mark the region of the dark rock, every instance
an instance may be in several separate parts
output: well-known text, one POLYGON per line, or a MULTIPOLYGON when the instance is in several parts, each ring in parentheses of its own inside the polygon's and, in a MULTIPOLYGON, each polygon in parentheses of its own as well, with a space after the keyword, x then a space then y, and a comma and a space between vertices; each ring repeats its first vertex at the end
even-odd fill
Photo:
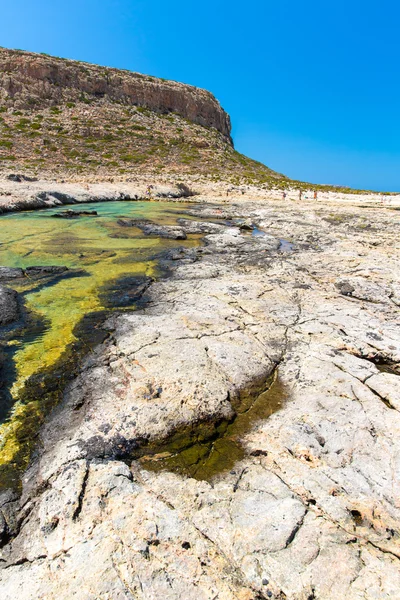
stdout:
POLYGON ((140 228, 151 224, 151 220, 141 219, 140 219, 121 218, 117 220, 117 224, 123 227, 135 227, 140 228))
POLYGON ((345 281, 341 282, 335 283, 335 287, 339 290, 340 294, 347 296, 351 296, 355 289, 352 285, 345 281))
POLYGON ((83 211, 67 210, 62 212, 51 215, 55 218, 60 218, 69 219, 78 218, 82 216, 96 216, 98 215, 97 211, 83 211))
POLYGON ((144 276, 131 276, 121 278, 112 283, 111 285, 107 286, 101 296, 104 306, 115 308, 118 307, 122 308, 131 306, 137 304, 145 292, 154 280, 150 277, 144 276))
POLYGON ((24 182, 22 181, 33 182, 38 181, 38 179, 20 174, 10 174, 5 178, 11 181, 18 182, 24 182))
POLYGON ((66 204, 75 204, 77 201, 75 197, 69 194, 57 191, 43 191, 38 193, 35 197, 36 201, 42 202, 48 204, 49 202, 53 204, 57 203, 66 204))
POLYGON ((45 276, 53 275, 57 274, 61 274, 69 270, 64 266, 58 266, 52 265, 54 266, 35 266, 29 267, 25 269, 25 274, 30 277, 45 276))
POLYGON ((178 183, 177 185, 178 189, 180 192, 182 197, 191 197, 195 195, 196 193, 187 186, 186 184, 182 183, 178 183))
POLYGON ((237 224, 241 230, 250 231, 254 230, 255 229, 255 225, 248 219, 244 220, 241 220, 237 221, 237 224))
POLYGON ((191 548, 191 544, 188 542, 186 541, 182 543, 182 548, 186 550, 190 549, 191 548))
POLYGON ((4 286, 0 286, 0 326, 7 325, 17 320, 19 316, 18 296, 17 292, 4 286))
POLYGON ((92 460, 96 458, 112 458, 117 459, 131 456, 138 447, 138 441, 134 439, 128 439, 118 433, 110 438, 107 438, 100 435, 94 436, 86 440, 78 440, 77 445, 88 460, 92 460))
POLYGON ((21 278, 24 276, 24 272, 22 269, 18 268, 12 268, 1 266, 0 267, 0 280, 5 280, 12 279, 21 278))
POLYGON ((8 528, 7 523, 1 511, 0 513, 0 547, 7 541, 8 535, 8 528))

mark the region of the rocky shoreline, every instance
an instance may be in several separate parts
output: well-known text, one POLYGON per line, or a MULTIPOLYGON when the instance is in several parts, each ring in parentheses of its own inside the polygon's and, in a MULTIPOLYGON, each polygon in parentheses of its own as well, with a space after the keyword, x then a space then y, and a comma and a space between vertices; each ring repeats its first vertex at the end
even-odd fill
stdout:
MULTIPOLYGON (((172 177, 155 179, 153 173, 147 175, 143 174, 132 179, 128 178, 124 181, 105 180, 101 182, 92 178, 85 178, 81 181, 60 181, 34 180, 23 175, 12 174, 5 178, 0 178, 0 214, 12 212, 50 208, 66 205, 112 201, 160 200, 227 203, 238 201, 242 203, 257 202, 282 202, 282 190, 253 185, 232 185, 225 182, 213 182, 201 177, 172 177)), ((368 206, 395 210, 400 208, 400 194, 361 193, 356 191, 347 193, 339 191, 318 191, 316 201, 314 197, 314 190, 302 188, 301 200, 299 200, 299 191, 294 184, 285 190, 285 202, 291 211, 293 204, 300 207, 327 206, 346 205, 363 207, 368 206)))
MULTIPOLYGON (((106 339, 87 356, 77 377, 66 387, 63 400, 42 429, 37 453, 24 476, 21 499, 10 493, 2 495, 0 518, 1 539, 0 576, 3 599, 115 598, 262 599, 321 600, 400 597, 400 525, 398 461, 400 454, 400 397, 399 268, 398 213, 381 207, 324 206, 319 203, 290 204, 276 200, 265 203, 227 198, 189 210, 188 218, 199 220, 198 231, 204 233, 204 246, 174 251, 168 259, 169 276, 146 286, 138 310, 110 317, 104 325, 106 339), (230 469, 216 473, 211 467, 219 452, 220 426, 251 406, 274 372, 279 375, 281 408, 259 420, 238 440, 244 453, 230 469), (184 451, 209 438, 212 442, 207 454, 184 451), (163 459, 173 456, 181 469, 163 470, 163 459), (189 476, 205 464, 201 478, 189 476)), ((196 231, 196 225, 182 220, 178 226, 196 231)))

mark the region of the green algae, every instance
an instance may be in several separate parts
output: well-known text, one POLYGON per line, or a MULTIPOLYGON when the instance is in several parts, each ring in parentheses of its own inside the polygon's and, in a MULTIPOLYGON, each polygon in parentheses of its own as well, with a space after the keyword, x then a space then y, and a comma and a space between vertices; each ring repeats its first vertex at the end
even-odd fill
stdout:
POLYGON ((96 313, 90 313, 84 317, 74 331, 77 340, 68 346, 52 367, 42 369, 27 379, 18 391, 17 402, 11 416, 3 425, 4 442, 0 452, 1 459, 0 466, 0 490, 9 488, 20 489, 20 476, 27 466, 36 445, 39 428, 43 424, 48 413, 61 400, 64 389, 68 382, 78 375, 80 362, 87 353, 107 337, 107 333, 101 326, 107 315, 107 310, 96 313))
POLYGON ((266 419, 282 408, 288 397, 288 391, 280 379, 276 369, 265 383, 257 390, 253 388, 242 393, 236 408, 236 416, 230 421, 223 421, 213 424, 201 423, 191 431, 186 431, 174 436, 167 442, 151 450, 139 459, 141 464, 145 469, 157 472, 166 470, 197 479, 210 481, 217 476, 232 469, 236 462, 244 458, 246 453, 242 438, 259 422, 266 419))
MULTIPOLYGON (((12 353, 13 367, 13 380, 10 384, 12 407, 0 426, 0 488, 15 482, 20 471, 26 467, 34 445, 38 429, 51 408, 58 402, 67 381, 76 370, 80 359, 91 348, 91 339, 98 340, 95 324, 105 319, 105 310, 111 311, 106 289, 113 287, 113 282, 134 277, 154 278, 158 273, 157 255, 166 250, 181 246, 198 245, 198 236, 191 236, 186 242, 147 237, 135 228, 122 238, 117 235, 122 229, 115 223, 119 217, 144 218, 163 224, 175 224, 185 206, 181 204, 173 210, 170 203, 131 202, 96 203, 97 217, 85 216, 72 220, 56 219, 51 215, 64 209, 56 209, 0 216, 0 266, 27 268, 31 266, 66 266, 69 270, 63 276, 49 277, 41 279, 25 277, 9 284, 23 296, 26 311, 44 325, 40 333, 32 336, 28 327, 20 334, 8 340, 7 351, 12 353), (91 323, 90 332, 82 330, 82 323, 89 318, 91 323)), ((79 211, 88 206, 80 204, 79 211)))

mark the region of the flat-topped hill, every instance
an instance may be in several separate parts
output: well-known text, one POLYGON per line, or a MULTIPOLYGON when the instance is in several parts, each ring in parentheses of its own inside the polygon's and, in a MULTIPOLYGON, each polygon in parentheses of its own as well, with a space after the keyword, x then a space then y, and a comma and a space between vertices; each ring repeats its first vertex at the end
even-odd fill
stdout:
POLYGON ((44 108, 68 102, 82 102, 90 103, 96 100, 102 100, 106 103, 116 103, 128 106, 138 106, 166 114, 173 112, 197 124, 214 128, 229 139, 231 128, 229 115, 223 110, 214 96, 206 90, 176 82, 157 78, 128 71, 105 67, 33 53, 0 49, 0 97, 4 100, 12 100, 15 108, 28 109, 33 107, 44 108))
POLYGON ((0 49, 0 175, 21 171, 43 177, 60 177, 68 179, 91 176, 98 178, 121 177, 145 173, 193 173, 206 175, 211 178, 262 183, 287 179, 263 165, 236 152, 232 145, 230 118, 210 92, 191 86, 131 72, 16 50, 0 49))

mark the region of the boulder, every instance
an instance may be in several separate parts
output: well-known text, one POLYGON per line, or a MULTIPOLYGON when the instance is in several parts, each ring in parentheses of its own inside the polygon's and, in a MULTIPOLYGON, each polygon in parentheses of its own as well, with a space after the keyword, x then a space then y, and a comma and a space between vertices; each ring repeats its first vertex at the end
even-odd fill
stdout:
POLYGON ((24 271, 20 268, 13 268, 2 266, 0 266, 0 281, 5 280, 21 278, 24 276, 24 271))
POLYGON ((4 326, 9 324, 17 320, 19 316, 18 297, 17 292, 13 290, 2 285, 0 285, 0 326, 4 326))

